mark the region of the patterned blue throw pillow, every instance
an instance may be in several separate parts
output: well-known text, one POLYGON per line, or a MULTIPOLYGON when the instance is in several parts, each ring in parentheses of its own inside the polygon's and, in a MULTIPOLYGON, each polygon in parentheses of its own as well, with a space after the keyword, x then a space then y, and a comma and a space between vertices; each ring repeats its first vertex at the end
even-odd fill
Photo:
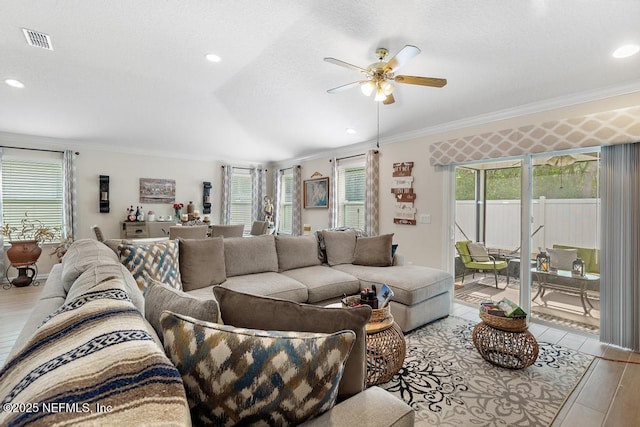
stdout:
POLYGON ((167 284, 175 289, 182 290, 182 286, 179 265, 179 245, 178 240, 169 240, 150 244, 138 245, 132 244, 119 246, 120 260, 123 265, 131 272, 137 283, 141 291, 146 294, 146 286, 153 280, 167 284))
POLYGON ((246 329, 206 322, 166 311, 161 316, 165 350, 182 376, 194 424, 213 425, 243 425, 252 424, 277 425, 297 425, 334 407, 346 359, 355 340, 355 332, 347 330, 332 334, 268 331, 246 329))

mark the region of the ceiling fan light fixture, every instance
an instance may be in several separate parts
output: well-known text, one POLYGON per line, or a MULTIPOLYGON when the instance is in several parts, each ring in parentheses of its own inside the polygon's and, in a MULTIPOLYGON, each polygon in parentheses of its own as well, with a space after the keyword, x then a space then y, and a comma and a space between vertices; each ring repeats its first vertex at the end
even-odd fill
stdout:
POLYGON ((379 87, 376 91, 375 100, 376 101, 381 102, 385 100, 387 96, 384 92, 382 88, 379 87))
POLYGON ((389 81, 385 81, 381 84, 381 88, 385 96, 387 96, 391 94, 393 92, 394 88, 393 84, 389 81))
POLYGON ((363 83, 362 83, 360 87, 363 94, 368 97, 372 94, 375 88, 375 85, 373 81, 370 80, 363 83))

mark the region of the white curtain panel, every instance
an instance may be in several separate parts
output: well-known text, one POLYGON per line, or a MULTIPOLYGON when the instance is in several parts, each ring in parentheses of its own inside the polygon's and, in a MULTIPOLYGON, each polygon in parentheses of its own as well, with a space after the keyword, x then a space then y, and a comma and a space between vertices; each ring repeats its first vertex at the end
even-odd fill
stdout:
POLYGON ((640 143, 607 146, 602 148, 601 173, 602 241, 600 292, 601 331, 600 341, 640 351, 640 270, 637 263, 640 258, 640 183, 640 143))
POLYGON ((377 236, 379 233, 379 154, 378 150, 370 150, 366 152, 365 161, 365 235, 370 236, 377 236))
POLYGON ((339 207, 338 194, 338 162, 336 156, 331 159, 332 166, 329 187, 330 187, 329 196, 329 228, 332 229, 338 227, 338 211, 339 207))
MULTIPOLYGON (((4 224, 4 220, 2 202, 2 161, 4 152, 3 148, 0 148, 0 221, 0 225, 4 224)), ((0 256, 0 271, 4 271, 4 256, 0 256)), ((0 235, 0 247, 4 248, 3 243, 3 237, 4 236, 0 235)))
POLYGON ((292 235, 297 236, 302 234, 302 184, 301 165, 296 165, 293 169, 293 177, 292 212, 292 235))
POLYGON ((231 185, 232 181, 233 167, 229 165, 223 165, 222 168, 222 175, 221 188, 222 192, 221 215, 221 224, 229 224, 230 219, 231 215, 231 185))
POLYGON ((69 237, 77 238, 78 234, 78 217, 77 198, 76 167, 76 153, 70 150, 65 150, 63 154, 63 171, 64 179, 63 198, 64 202, 63 215, 63 239, 69 237))

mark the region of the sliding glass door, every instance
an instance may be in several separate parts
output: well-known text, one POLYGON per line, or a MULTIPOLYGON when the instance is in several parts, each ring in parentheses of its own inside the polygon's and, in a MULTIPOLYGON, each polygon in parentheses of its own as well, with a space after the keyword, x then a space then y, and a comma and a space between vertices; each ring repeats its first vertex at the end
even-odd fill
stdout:
POLYGON ((590 332, 596 332, 599 324, 598 296, 599 284, 599 195, 598 188, 599 152, 582 150, 527 156, 517 159, 476 163, 455 166, 455 189, 454 238, 458 248, 463 241, 479 243, 486 249, 488 256, 503 268, 494 273, 491 268, 482 270, 466 268, 465 257, 456 253, 456 299, 465 303, 476 304, 483 300, 498 300, 505 297, 517 302, 536 319, 572 327, 590 332), (541 252, 551 256, 554 277, 536 272, 535 258, 541 252), (581 258, 585 265, 585 276, 572 277, 571 270, 577 258, 581 258))

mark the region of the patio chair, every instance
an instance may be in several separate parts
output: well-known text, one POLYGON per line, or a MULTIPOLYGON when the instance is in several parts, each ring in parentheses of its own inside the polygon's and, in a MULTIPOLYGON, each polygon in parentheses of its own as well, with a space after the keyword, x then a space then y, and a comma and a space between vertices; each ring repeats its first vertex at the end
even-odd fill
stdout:
POLYGON ((207 225, 199 225, 187 226, 177 225, 175 226, 170 226, 169 231, 169 239, 172 240, 179 238, 188 239, 203 239, 207 237, 208 227, 207 225))
POLYGON ((456 242, 455 246, 463 264, 463 271, 462 284, 464 283, 464 279, 467 270, 473 270, 473 277, 475 277, 475 272, 480 270, 484 271, 493 270, 494 274, 496 288, 499 289, 497 275, 498 270, 506 269, 509 263, 505 260, 496 260, 495 257, 489 255, 486 249, 483 245, 466 240, 456 242))

